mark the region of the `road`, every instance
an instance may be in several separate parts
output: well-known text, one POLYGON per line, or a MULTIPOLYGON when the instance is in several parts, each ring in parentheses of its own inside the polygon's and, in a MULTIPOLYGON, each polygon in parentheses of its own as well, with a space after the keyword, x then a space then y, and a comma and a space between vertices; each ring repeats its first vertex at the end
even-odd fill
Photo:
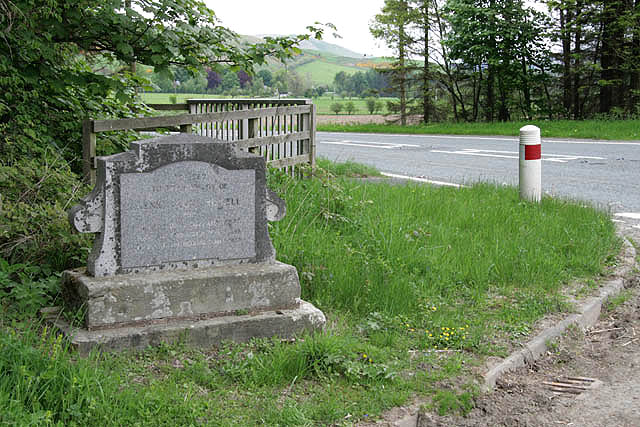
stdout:
MULTIPOLYGON (((399 175, 440 183, 463 184, 480 181, 485 181, 518 186, 518 139, 514 137, 428 135, 400 135, 317 132, 318 156, 335 161, 353 161, 374 166, 384 173, 399 175)), ((631 214, 620 218, 629 218, 640 225, 640 141, 599 141, 546 138, 542 140, 542 186, 544 192, 551 195, 591 202, 614 213, 631 214)))

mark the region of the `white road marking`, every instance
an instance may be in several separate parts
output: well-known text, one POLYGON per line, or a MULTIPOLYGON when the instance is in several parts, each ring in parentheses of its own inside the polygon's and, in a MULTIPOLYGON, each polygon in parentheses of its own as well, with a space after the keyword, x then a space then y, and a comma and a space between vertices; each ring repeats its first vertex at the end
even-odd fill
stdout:
POLYGON ((615 216, 618 216, 632 219, 636 219, 640 220, 640 213, 616 213, 615 216))
POLYGON ((334 145, 342 145, 373 148, 389 149, 393 149, 405 147, 419 147, 419 145, 405 144, 388 143, 367 141, 360 141, 345 140, 341 141, 319 141, 320 143, 334 145))
MULTIPOLYGON (((387 134, 355 133, 349 133, 350 135, 365 136, 369 137, 373 135, 377 137, 382 136, 415 138, 450 139, 464 139, 483 140, 506 141, 518 142, 518 138, 514 137, 488 137, 469 135, 463 136, 415 134, 387 134)), ((548 142, 568 144, 602 145, 623 145, 640 146, 640 142, 617 142, 601 140, 565 140, 542 138, 542 143, 548 142)), ((325 133, 340 135, 344 135, 344 133, 328 132, 325 133)))
MULTIPOLYGON (((490 150, 470 149, 465 149, 454 151, 438 150, 431 150, 431 152, 453 154, 479 156, 484 157, 507 158, 513 158, 515 159, 519 158, 519 153, 511 151, 490 150)), ((585 159, 606 160, 606 158, 589 156, 542 153, 542 160, 551 162, 566 163, 572 160, 585 159)))
POLYGON ((381 172, 382 175, 395 178, 406 179, 412 181, 427 183, 442 186, 448 186, 458 188, 466 186, 458 184, 453 183, 431 180, 423 178, 407 176, 403 175, 396 174, 384 172, 381 172))

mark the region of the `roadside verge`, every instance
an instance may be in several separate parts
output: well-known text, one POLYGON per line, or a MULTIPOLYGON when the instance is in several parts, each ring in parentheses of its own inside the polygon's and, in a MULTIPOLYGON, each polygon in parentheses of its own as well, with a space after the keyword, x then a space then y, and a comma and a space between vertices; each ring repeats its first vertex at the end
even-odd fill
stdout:
POLYGON ((624 242, 619 265, 615 270, 613 277, 602 285, 598 295, 581 302, 576 306, 576 313, 571 314, 555 325, 543 331, 533 339, 524 345, 523 349, 512 354, 482 376, 484 381, 481 387, 483 391, 490 391, 495 385, 497 380, 505 373, 532 363, 546 353, 549 343, 563 334, 570 325, 579 325, 583 330, 594 325, 600 316, 603 304, 607 299, 616 295, 624 288, 624 280, 636 265, 636 251, 632 244, 624 237, 622 237, 624 242))

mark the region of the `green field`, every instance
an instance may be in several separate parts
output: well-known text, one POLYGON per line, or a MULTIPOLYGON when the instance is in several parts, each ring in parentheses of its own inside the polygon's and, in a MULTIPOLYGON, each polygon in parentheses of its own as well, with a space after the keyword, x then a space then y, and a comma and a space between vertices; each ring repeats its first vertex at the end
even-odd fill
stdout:
POLYGON ((320 60, 315 60, 317 61, 310 62, 295 68, 295 71, 304 77, 309 76, 312 82, 316 85, 326 85, 328 86, 333 84, 335 74, 341 71, 343 71, 348 74, 352 74, 358 71, 363 71, 364 69, 353 67, 344 66, 320 60))
MULTIPOLYGON (((353 102, 356 109, 355 114, 370 114, 367 109, 366 100, 361 98, 343 98, 334 94, 333 99, 329 96, 325 96, 317 98, 313 98, 313 102, 316 106, 318 114, 327 115, 331 115, 335 114, 331 109, 331 104, 338 102, 344 106, 347 102, 353 102)), ((386 105, 387 100, 392 100, 395 98, 378 98, 377 100, 383 104, 382 111, 376 112, 379 114, 383 114, 387 112, 386 105)), ((344 108, 339 114, 347 114, 344 108)))

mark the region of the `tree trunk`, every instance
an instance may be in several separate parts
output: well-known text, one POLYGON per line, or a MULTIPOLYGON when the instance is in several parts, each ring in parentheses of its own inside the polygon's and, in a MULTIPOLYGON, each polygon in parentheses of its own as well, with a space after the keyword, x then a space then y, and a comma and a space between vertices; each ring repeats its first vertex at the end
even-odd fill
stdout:
POLYGON ((528 121, 531 119, 531 93, 529 81, 528 64, 525 57, 522 60, 522 68, 523 72, 522 76, 522 89, 524 100, 524 113, 528 121))
POLYGON ((601 21, 603 30, 602 37, 602 47, 600 63, 602 71, 601 74, 600 104, 599 109, 600 113, 609 113, 613 107, 624 105, 623 100, 621 61, 624 33, 616 18, 623 15, 624 9, 622 0, 603 0, 603 9, 601 21))
POLYGON ((576 0, 575 21, 574 48, 573 59, 574 57, 573 75, 572 92, 573 114, 573 118, 577 120, 582 118, 582 115, 579 90, 580 88, 581 64, 581 59, 582 51, 581 53, 582 30, 582 19, 581 15, 582 11, 582 0, 576 0))
MULTIPOLYGON (((401 22, 398 29, 399 33, 398 53, 399 63, 399 84, 400 106, 400 118, 402 127, 407 125, 407 106, 406 87, 407 81, 406 58, 406 42, 405 23, 401 22)), ((405 2, 402 6, 406 6, 405 2)))
POLYGON ((571 110, 572 99, 571 98, 572 87, 571 70, 571 48, 570 29, 569 24, 573 18, 571 10, 564 10, 560 7, 560 31, 562 43, 563 73, 562 79, 563 83, 563 104, 565 117, 568 117, 571 110))
POLYGON ((423 15, 424 49, 423 53, 424 55, 423 75, 422 77, 423 83, 423 119, 424 123, 428 123, 430 119, 430 88, 429 57, 429 28, 430 30, 428 0, 423 0, 423 15))
POLYGON ((498 77, 498 85, 500 98, 500 102, 498 114, 499 121, 505 122, 510 120, 510 116, 508 107, 508 103, 507 96, 504 84, 503 76, 498 77))
POLYGON ((485 113, 486 121, 489 122, 493 122, 494 116, 495 105, 494 82, 495 78, 494 75, 493 66, 489 64, 488 66, 487 81, 487 105, 485 113))
POLYGON ((640 102, 640 0, 635 0, 634 9, 633 30, 632 45, 631 50, 632 56, 631 60, 632 66, 630 73, 630 91, 628 111, 632 114, 639 114, 640 102))

